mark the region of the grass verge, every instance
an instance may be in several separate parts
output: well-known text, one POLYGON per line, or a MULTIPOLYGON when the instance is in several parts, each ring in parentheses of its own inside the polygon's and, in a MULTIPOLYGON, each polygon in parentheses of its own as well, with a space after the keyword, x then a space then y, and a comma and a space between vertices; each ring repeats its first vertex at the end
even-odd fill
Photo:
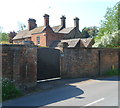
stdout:
POLYGON ((113 76, 120 75, 120 70, 116 69, 113 69, 108 71, 103 75, 106 76, 113 76))

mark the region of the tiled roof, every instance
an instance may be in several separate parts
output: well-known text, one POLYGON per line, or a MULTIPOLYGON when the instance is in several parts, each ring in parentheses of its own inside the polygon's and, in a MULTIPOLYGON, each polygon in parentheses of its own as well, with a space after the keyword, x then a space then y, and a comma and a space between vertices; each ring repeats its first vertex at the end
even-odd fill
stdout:
POLYGON ((80 38, 76 39, 73 39, 61 40, 62 44, 64 42, 68 43, 69 46, 67 47, 75 47, 80 40, 80 38))
POLYGON ((60 25, 52 27, 52 28, 54 32, 58 32, 63 28, 61 27, 63 26, 60 25))
MULTIPOLYGON (((72 39, 81 38, 82 37, 82 33, 79 31, 80 30, 75 27, 74 26, 72 30, 71 28, 71 31, 67 33, 64 35, 64 39, 72 39)), ((70 29, 69 29, 69 30, 70 30, 70 29)))
POLYGON ((76 46, 80 40, 80 38, 78 39, 69 39, 58 41, 57 40, 52 42, 53 43, 49 46, 52 47, 58 47, 58 45, 64 43, 64 42, 68 43, 69 46, 67 47, 76 47, 76 46))
POLYGON ((85 38, 81 39, 81 41, 85 48, 86 47, 92 47, 92 46, 94 43, 94 39, 92 38, 85 38))
POLYGON ((29 31, 30 30, 24 30, 19 32, 13 39, 13 40, 17 39, 28 38, 26 37, 31 37, 31 35, 35 33, 39 33, 43 31, 46 27, 45 26, 41 26, 39 27, 38 27, 34 29, 29 31))
POLYGON ((31 31, 27 30, 22 30, 24 31, 20 31, 13 39, 13 40, 18 39, 26 38, 27 37, 31 37, 31 31))
POLYGON ((67 34, 71 32, 74 28, 75 27, 67 27, 69 28, 65 28, 59 31, 59 33, 62 33, 67 34))
POLYGON ((58 44, 62 41, 58 40, 54 40, 56 41, 53 41, 51 45, 48 47, 53 47, 53 48, 58 46, 58 44))
POLYGON ((56 41, 53 41, 53 43, 50 45, 50 47, 54 47, 55 48, 55 47, 60 47, 58 45, 59 45, 65 42, 65 43, 68 43, 68 49, 69 47, 76 47, 78 44, 79 43, 79 47, 92 47, 93 43, 94 43, 94 41, 93 38, 83 38, 82 40, 81 38, 76 38, 76 39, 65 39, 65 40, 57 41, 57 40, 56 41), (80 43, 79 42, 80 42, 80 43))
POLYGON ((38 27, 34 28, 36 29, 31 30, 33 35, 35 33, 39 33, 43 32, 43 30, 47 27, 45 26, 42 26, 38 27))

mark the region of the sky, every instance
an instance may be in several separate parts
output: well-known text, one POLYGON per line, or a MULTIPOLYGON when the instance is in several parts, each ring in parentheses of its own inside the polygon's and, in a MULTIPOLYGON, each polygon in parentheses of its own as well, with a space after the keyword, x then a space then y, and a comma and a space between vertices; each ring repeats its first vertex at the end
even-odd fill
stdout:
POLYGON ((112 7, 120 0, 0 0, 1 5, 0 6, 0 15, 1 13, 0 20, 0 25, 2 28, 2 32, 18 31, 19 29, 19 25, 22 24, 26 24, 24 25, 28 26, 28 20, 29 18, 33 18, 36 19, 36 22, 38 26, 40 26, 44 25, 44 20, 43 15, 45 14, 49 14, 50 16, 49 20, 50 24, 50 26, 55 26, 60 25, 61 22, 60 17, 63 15, 67 16, 66 17, 66 26, 69 27, 73 27, 74 25, 74 21, 72 20, 76 17, 80 18, 79 23, 79 27, 81 31, 84 27, 96 26, 100 27, 100 20, 103 20, 106 12, 106 8, 108 7, 112 7))

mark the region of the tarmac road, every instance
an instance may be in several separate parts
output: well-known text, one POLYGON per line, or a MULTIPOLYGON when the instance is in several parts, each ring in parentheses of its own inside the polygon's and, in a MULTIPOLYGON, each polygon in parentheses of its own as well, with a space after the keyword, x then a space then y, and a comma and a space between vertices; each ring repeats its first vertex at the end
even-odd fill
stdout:
MULTIPOLYGON (((69 82, 67 82, 66 86, 62 86, 47 90, 46 90, 42 92, 32 94, 28 96, 23 97, 13 100, 8 101, 3 103, 3 106, 35 106, 35 108, 37 108, 41 106, 83 106, 79 108, 84 108, 88 106, 118 106, 118 77, 110 77, 108 78, 90 79, 89 80, 81 81, 74 81, 72 80, 76 80, 74 79, 71 80, 74 82, 67 83, 69 82)), ((59 83, 62 82, 62 80, 59 80, 59 83)), ((70 80, 66 80, 68 81, 70 80)))

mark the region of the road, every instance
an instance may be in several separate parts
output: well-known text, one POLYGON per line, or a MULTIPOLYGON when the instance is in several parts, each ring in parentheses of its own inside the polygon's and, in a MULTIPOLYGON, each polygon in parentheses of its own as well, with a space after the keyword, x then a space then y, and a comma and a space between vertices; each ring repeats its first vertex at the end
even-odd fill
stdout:
POLYGON ((13 100, 8 101, 2 104, 5 106, 36 106, 36 108, 40 107, 41 106, 83 106, 80 108, 84 108, 88 106, 118 106, 118 77, 111 77, 109 78, 105 78, 91 79, 84 81, 71 83, 66 85, 67 86, 63 86, 56 88, 44 91, 44 92, 37 93, 27 96, 23 97, 13 100))

